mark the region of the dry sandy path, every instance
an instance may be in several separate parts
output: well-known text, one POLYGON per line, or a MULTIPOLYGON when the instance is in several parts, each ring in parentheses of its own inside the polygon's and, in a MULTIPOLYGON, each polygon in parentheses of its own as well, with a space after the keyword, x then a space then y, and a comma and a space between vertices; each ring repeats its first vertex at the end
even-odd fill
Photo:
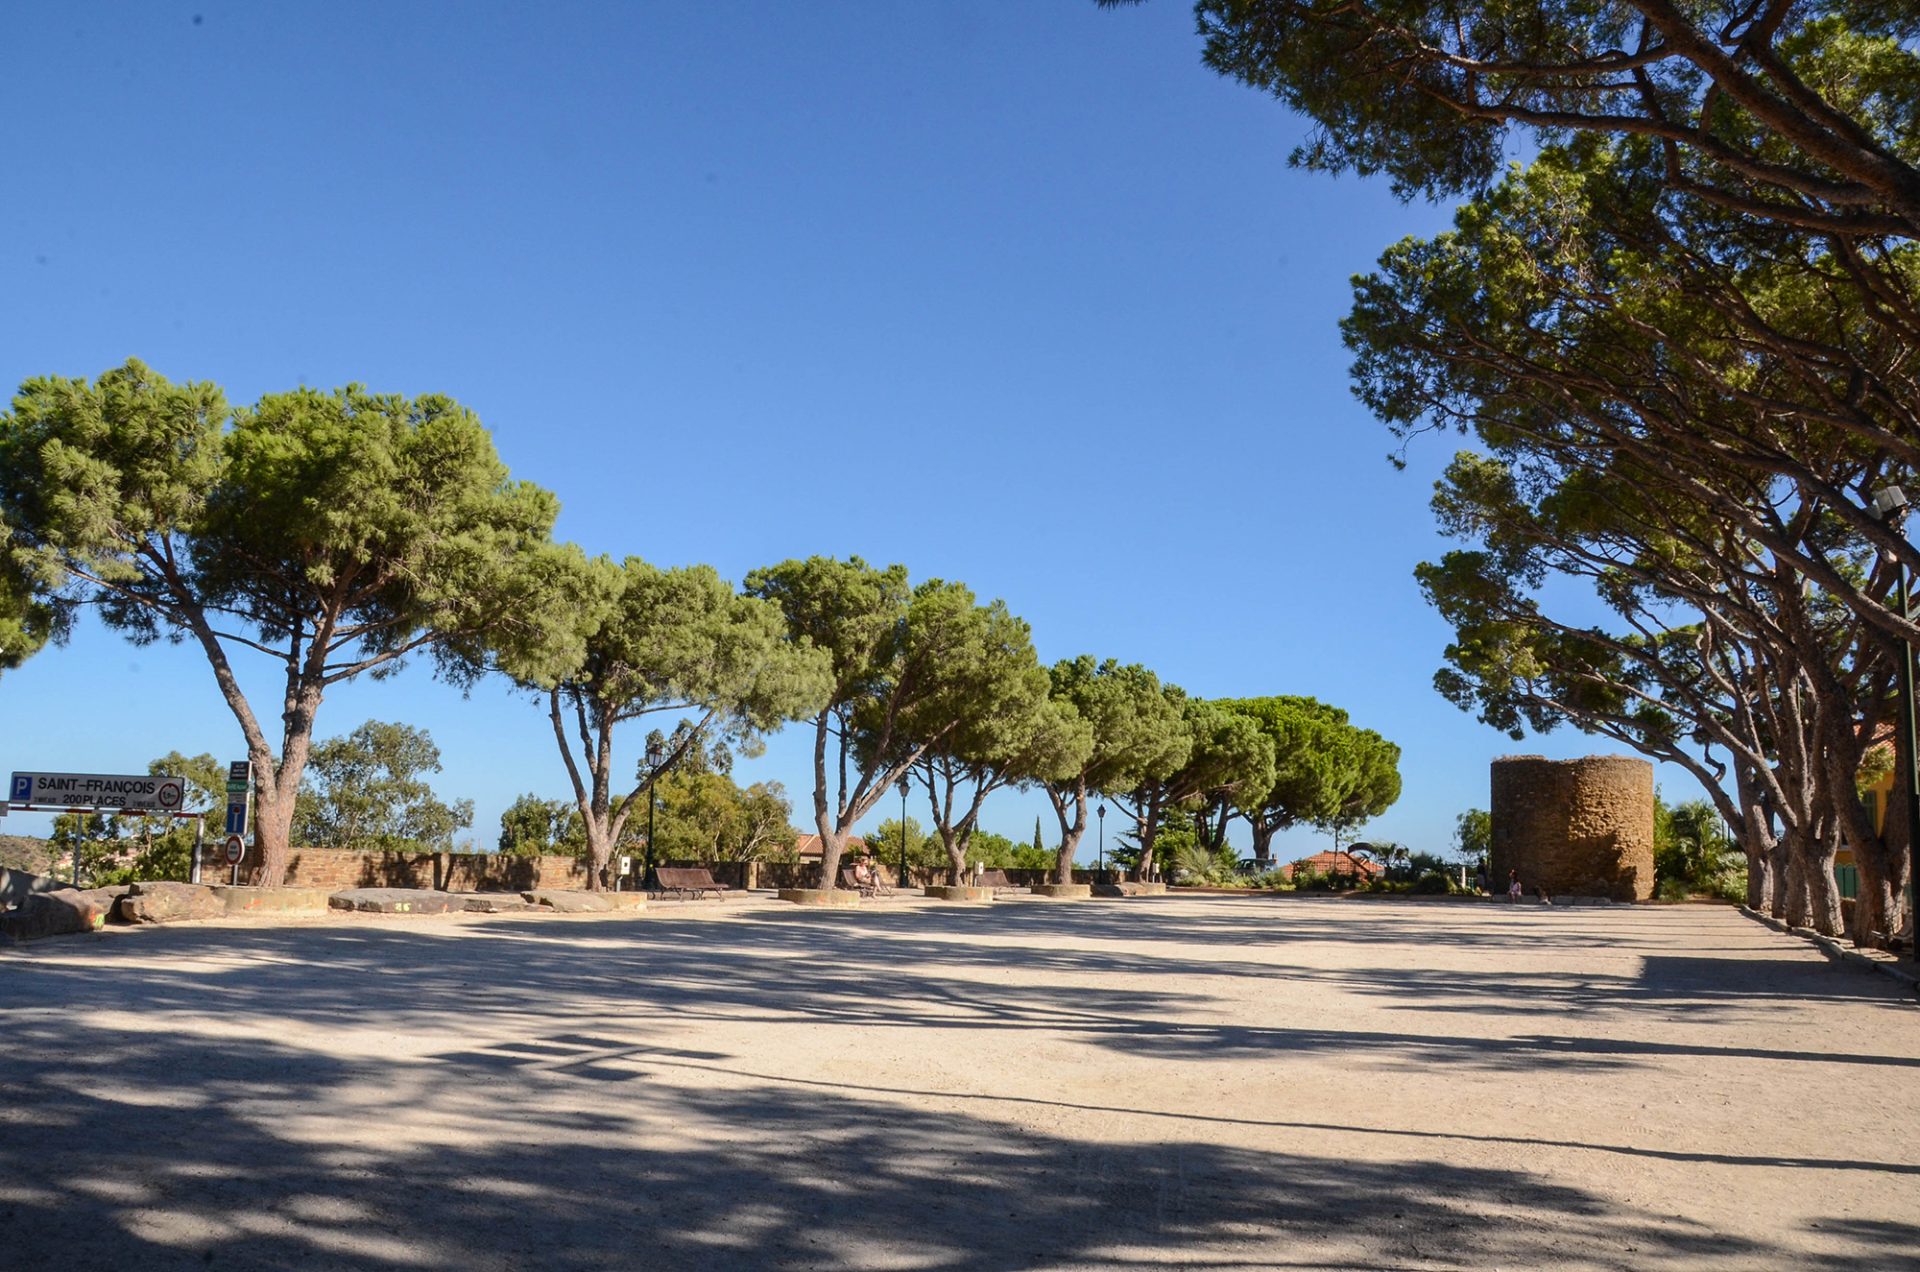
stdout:
POLYGON ((514 917, 195 925, 39 943, 0 957, 0 1268, 578 1269, 699 1267, 1920 1268, 1920 1010, 1889 980, 1839 965, 1724 908, 1557 909, 1285 899, 1178 898, 821 913, 757 903, 656 908, 649 916, 514 917))

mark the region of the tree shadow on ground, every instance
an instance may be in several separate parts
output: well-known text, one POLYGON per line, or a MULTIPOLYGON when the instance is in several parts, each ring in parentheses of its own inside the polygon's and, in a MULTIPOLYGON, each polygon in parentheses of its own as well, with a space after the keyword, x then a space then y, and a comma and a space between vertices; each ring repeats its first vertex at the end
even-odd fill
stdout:
MULTIPOLYGON (((348 1062, 266 1040, 210 1039, 93 1029, 72 1019, 23 1021, 10 1039, 8 1134, 0 1140, 0 1244, 15 1267, 136 1268, 544 1269, 907 1266, 968 1272, 1042 1266, 1523 1267, 1564 1260, 1605 1268, 1750 1262, 1768 1251, 1737 1235, 1637 1210, 1523 1171, 1418 1160, 1352 1161, 1199 1142, 1172 1131, 1154 1142, 1089 1142, 978 1117, 964 1106, 915 1108, 759 1083, 723 1088, 681 1085, 660 1070, 671 1049, 608 1060, 598 1037, 546 1041, 538 1057, 594 1052, 602 1073, 561 1065, 488 1074, 431 1060, 410 1063, 348 1062), (432 1128, 415 1142, 397 1117, 426 1112, 432 1128), (1514 1213, 1554 1215, 1552 1229, 1512 1222, 1514 1213)), ((1884 1244, 1899 1234, 1893 1228, 1852 1237, 1884 1244)))

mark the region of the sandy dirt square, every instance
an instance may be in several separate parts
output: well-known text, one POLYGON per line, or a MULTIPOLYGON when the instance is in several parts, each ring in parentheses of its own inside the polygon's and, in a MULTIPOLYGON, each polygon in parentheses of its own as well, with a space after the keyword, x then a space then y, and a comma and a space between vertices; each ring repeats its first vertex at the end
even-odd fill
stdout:
POLYGON ((1179 898, 809 911, 765 901, 657 905, 646 915, 225 922, 45 941, 0 955, 0 1268, 15 1269, 1198 1268, 1653 1268, 1883 1269, 1920 1267, 1920 1008, 1889 979, 1839 964, 1724 907, 1559 909, 1411 902, 1179 898))

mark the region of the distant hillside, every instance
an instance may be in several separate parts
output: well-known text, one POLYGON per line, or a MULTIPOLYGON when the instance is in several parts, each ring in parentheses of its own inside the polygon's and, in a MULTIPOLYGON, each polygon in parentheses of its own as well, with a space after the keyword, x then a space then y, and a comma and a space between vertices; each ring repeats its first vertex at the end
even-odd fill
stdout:
POLYGON ((0 867, 25 870, 37 874, 48 874, 58 855, 48 840, 24 836, 0 834, 0 867))

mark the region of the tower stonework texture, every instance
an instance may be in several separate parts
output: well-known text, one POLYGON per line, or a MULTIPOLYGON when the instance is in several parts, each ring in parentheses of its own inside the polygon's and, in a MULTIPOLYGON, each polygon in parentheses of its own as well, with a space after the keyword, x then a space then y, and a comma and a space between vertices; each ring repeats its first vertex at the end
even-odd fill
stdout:
POLYGON ((1606 896, 1618 901, 1648 900, 1653 890, 1654 802, 1653 766, 1646 760, 1622 756, 1599 756, 1557 761, 1535 755, 1498 758, 1491 764, 1491 890, 1501 892, 1515 869, 1529 896, 1544 888, 1552 895, 1606 896))

